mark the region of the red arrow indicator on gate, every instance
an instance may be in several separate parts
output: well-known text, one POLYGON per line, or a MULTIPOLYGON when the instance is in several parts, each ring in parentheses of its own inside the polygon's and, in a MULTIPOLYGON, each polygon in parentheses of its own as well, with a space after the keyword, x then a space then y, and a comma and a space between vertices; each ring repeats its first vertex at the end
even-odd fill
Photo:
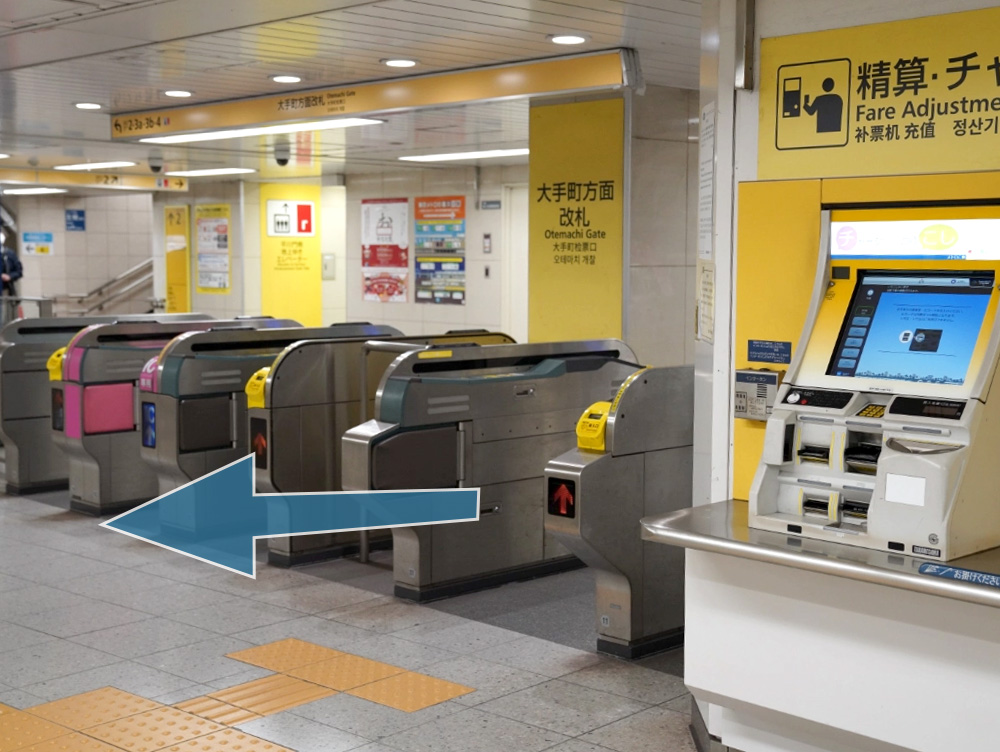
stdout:
POLYGON ((561 484, 552 498, 559 506, 559 514, 563 516, 567 515, 574 504, 574 497, 565 484, 561 484))

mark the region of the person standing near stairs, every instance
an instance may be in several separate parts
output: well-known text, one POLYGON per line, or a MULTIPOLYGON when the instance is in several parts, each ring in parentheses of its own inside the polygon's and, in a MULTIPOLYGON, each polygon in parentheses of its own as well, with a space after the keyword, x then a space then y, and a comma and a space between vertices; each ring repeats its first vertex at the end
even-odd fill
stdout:
POLYGON ((17 318, 18 307, 16 282, 24 275, 22 265, 13 249, 6 244, 7 230, 0 230, 0 280, 2 280, 2 305, 0 305, 0 323, 6 324, 17 318))

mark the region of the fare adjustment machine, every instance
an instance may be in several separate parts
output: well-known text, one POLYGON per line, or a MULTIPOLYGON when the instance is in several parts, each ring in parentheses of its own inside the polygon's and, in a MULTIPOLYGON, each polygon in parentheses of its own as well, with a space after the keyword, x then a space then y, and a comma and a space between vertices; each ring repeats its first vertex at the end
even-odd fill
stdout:
POLYGON ((944 207, 885 211, 837 211, 825 214, 819 278, 802 340, 767 421, 762 458, 751 489, 749 523, 752 527, 945 561, 1000 545, 1000 442, 1000 394, 991 392, 997 366, 1000 332, 995 325, 1000 275, 1000 221, 997 207, 944 207))
POLYGON ((598 651, 633 659, 683 642, 683 550, 640 540, 640 518, 652 515, 662 515, 691 505, 693 411, 693 368, 648 368, 637 371, 624 382, 611 401, 594 402, 581 416, 576 426, 577 446, 549 462, 544 472, 547 497, 546 531, 595 570, 598 651))

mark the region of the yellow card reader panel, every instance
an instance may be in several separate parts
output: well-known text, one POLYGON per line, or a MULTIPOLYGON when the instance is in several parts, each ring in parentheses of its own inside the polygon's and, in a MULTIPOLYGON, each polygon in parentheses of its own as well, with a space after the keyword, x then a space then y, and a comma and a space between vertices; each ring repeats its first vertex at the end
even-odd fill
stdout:
POLYGON ((48 358, 46 367, 48 371, 50 381, 62 381, 62 366, 67 347, 62 347, 57 350, 48 358))
POLYGON ((265 391, 266 381, 271 368, 269 367, 264 367, 255 372, 248 381, 245 390, 248 401, 248 408, 265 408, 265 391))
POLYGON ((588 407, 579 420, 576 427, 577 439, 577 445, 579 449, 597 452, 604 452, 606 447, 605 440, 607 422, 612 406, 611 402, 605 401, 598 401, 588 407))

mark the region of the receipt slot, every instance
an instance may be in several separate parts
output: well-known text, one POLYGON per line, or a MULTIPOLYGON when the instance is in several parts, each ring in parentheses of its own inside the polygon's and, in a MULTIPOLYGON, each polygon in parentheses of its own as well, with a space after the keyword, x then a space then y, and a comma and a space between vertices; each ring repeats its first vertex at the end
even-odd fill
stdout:
POLYGON ((547 498, 546 531, 596 571, 597 650, 630 659, 679 645, 683 642, 683 550, 640 540, 640 518, 652 515, 662 515, 691 505, 693 406, 693 368, 685 367, 640 369, 625 381, 611 402, 598 402, 586 409, 577 424, 577 446, 549 462, 545 470, 547 498))

